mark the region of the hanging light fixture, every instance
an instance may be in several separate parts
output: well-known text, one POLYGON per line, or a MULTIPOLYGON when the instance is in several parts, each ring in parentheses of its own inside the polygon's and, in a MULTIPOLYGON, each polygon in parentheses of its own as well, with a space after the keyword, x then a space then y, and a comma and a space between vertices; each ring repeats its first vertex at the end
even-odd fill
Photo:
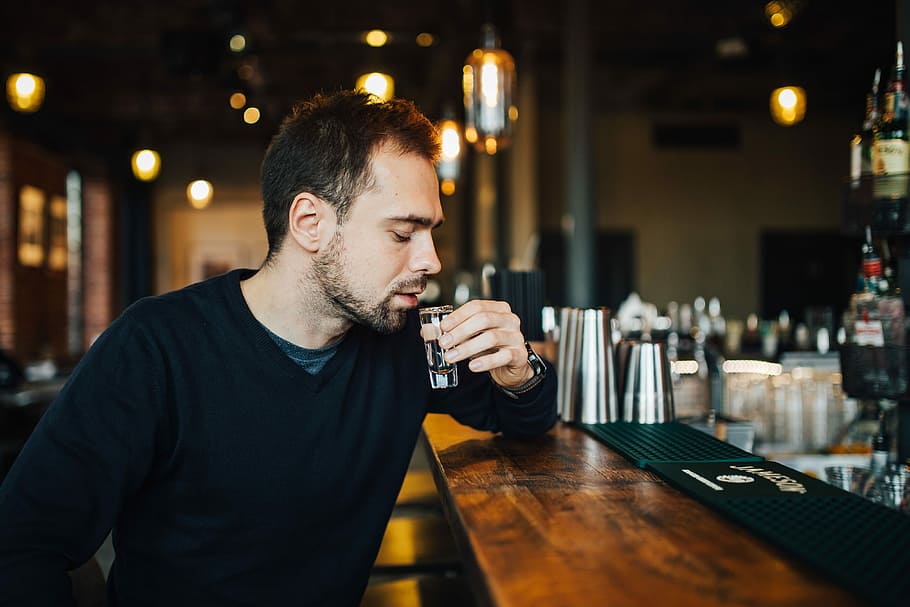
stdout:
POLYGON ((765 3, 765 14, 769 22, 774 28, 779 29, 788 25, 793 19, 800 8, 801 3, 791 0, 773 0, 765 3))
POLYGON ((465 139, 481 151, 493 154, 509 145, 511 139, 513 123, 517 120, 518 111, 514 103, 515 75, 515 63, 511 55, 500 47, 495 28, 489 23, 483 26, 483 45, 469 55, 463 70, 463 85, 465 112, 465 139))
POLYGON ((441 153, 436 165, 436 169, 440 182, 440 188, 443 195, 450 196, 454 194, 456 189, 456 182, 460 174, 461 152, 462 147, 461 136, 461 129, 459 123, 446 113, 444 119, 440 122, 438 127, 441 143, 441 153))
POLYGON ((797 86, 783 86, 772 91, 770 99, 770 110, 772 118, 775 122, 784 126, 791 126, 803 120, 806 110, 806 94, 804 88, 797 86))
POLYGON ((382 101, 388 101, 394 97, 394 79, 388 74, 380 72, 369 72, 361 75, 356 79, 355 86, 356 89, 365 91, 375 96, 382 101))
POLYGON ((149 182, 153 181, 158 177, 161 166, 161 160, 158 152, 151 149, 139 149, 134 152, 131 158, 131 166, 134 177, 140 181, 149 182))
POLYGON ((213 197, 213 186, 209 181, 202 179, 197 179, 188 184, 186 191, 188 202, 192 207, 200 210, 206 208, 210 203, 213 197))
POLYGON ((388 34, 384 30, 374 29, 364 33, 364 41, 368 46, 376 48, 384 46, 388 42, 389 38, 388 34))
POLYGON ((33 113, 39 110, 43 103, 45 92, 45 84, 43 78, 37 75, 29 73, 14 73, 8 77, 6 85, 7 98, 11 109, 21 113, 33 113))

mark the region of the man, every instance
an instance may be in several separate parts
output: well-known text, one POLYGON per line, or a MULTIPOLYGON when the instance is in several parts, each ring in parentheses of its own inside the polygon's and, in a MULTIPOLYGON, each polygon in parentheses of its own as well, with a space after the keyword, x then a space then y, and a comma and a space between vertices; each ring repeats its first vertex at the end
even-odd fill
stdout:
POLYGON ((263 213, 269 242, 267 258, 260 270, 237 270, 181 290, 136 302, 98 339, 40 423, 0 489, 0 604, 66 605, 71 601, 66 571, 89 559, 112 528, 116 558, 108 579, 108 605, 356 605, 360 600, 426 411, 446 412, 474 427, 522 437, 543 433, 555 423, 555 376, 527 351, 517 318, 503 302, 469 301, 441 323, 448 360, 459 363, 460 386, 447 390, 431 390, 415 310, 428 277, 441 269, 430 232, 443 221, 433 163, 439 149, 434 128, 411 104, 398 100, 378 104, 362 93, 347 92, 315 98, 296 107, 270 145, 262 166, 263 213))

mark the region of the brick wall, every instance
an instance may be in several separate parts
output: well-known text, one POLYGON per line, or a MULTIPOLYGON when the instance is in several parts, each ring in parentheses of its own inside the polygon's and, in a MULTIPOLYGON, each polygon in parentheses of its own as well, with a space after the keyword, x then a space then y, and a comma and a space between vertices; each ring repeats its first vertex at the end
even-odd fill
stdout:
POLYGON ((85 348, 90 347, 91 343, 113 320, 114 306, 114 255, 113 196, 108 182, 102 179, 93 177, 84 177, 83 186, 83 258, 84 328, 85 348))
POLYGON ((12 351, 15 344, 15 314, 14 310, 15 284, 13 273, 13 264, 15 260, 16 233, 15 228, 15 206, 16 200, 12 179, 11 142, 7 136, 0 134, 0 348, 7 351, 12 351))

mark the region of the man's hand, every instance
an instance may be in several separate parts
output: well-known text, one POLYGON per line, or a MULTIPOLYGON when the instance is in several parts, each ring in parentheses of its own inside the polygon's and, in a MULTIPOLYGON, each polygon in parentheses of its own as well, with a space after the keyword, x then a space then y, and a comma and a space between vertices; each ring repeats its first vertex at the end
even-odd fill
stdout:
POLYGON ((505 301, 472 300, 455 310, 439 323, 443 334, 438 340, 441 347, 447 350, 445 355, 446 361, 453 362, 470 359, 469 368, 475 372, 489 371, 493 380, 502 387, 515 388, 529 381, 535 372, 528 362, 528 355, 524 345, 525 339, 520 329, 520 320, 505 301))

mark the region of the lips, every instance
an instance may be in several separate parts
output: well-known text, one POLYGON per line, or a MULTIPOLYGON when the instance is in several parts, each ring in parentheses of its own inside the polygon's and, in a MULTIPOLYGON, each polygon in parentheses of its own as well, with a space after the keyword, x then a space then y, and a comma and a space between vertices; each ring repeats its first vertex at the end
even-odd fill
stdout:
POLYGON ((420 293, 410 293, 400 292, 395 294, 398 296, 404 298, 408 301, 409 307, 416 307, 419 303, 418 297, 416 296, 420 293))

